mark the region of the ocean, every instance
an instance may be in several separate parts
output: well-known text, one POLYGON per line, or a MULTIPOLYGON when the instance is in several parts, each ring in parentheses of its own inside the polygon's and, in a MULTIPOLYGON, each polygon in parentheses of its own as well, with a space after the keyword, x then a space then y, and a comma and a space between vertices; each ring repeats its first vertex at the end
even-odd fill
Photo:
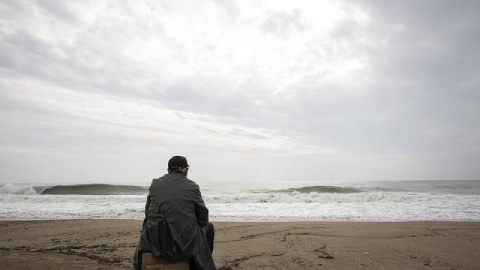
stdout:
MULTIPOLYGON (((285 182, 239 183, 204 183, 198 182, 205 202, 210 211, 210 220, 215 221, 390 221, 480 221, 480 181, 447 180, 443 181, 394 181, 372 182, 285 182)), ((54 185, 0 184, 0 220, 97 219, 143 219, 148 186, 107 184, 54 185)))

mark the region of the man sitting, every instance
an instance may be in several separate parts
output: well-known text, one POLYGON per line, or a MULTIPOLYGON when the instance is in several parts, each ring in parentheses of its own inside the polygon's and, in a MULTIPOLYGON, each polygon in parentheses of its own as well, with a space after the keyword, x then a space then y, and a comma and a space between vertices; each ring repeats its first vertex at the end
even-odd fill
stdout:
POLYGON ((214 227, 209 221, 208 211, 202 198, 198 184, 187 178, 189 167, 186 157, 174 156, 168 161, 168 174, 153 180, 150 187, 145 208, 145 216, 140 239, 135 255, 134 263, 135 269, 141 269, 141 253, 149 252, 156 256, 160 256, 169 261, 190 261, 190 269, 216 269, 212 257, 214 234, 214 227))

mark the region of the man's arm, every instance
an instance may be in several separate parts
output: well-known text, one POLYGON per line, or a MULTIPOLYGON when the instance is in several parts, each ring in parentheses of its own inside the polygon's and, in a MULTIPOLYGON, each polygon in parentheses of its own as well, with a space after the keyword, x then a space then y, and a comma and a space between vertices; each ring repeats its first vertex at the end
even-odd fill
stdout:
POLYGON ((148 215, 148 210, 150 205, 151 199, 151 195, 149 195, 148 194, 146 203, 145 208, 145 217, 149 216, 148 215))
POLYGON ((208 224, 209 218, 209 213, 208 209, 205 205, 199 189, 197 189, 199 188, 195 189, 195 198, 194 202, 195 206, 195 211, 197 222, 200 226, 205 226, 208 224))

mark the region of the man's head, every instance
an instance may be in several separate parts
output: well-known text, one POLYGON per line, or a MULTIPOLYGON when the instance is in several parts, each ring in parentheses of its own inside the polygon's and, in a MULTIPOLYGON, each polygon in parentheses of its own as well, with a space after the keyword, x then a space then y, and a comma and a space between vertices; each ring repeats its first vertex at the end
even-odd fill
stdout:
POLYGON ((173 172, 177 172, 181 173, 186 176, 187 176, 189 168, 189 166, 186 158, 182 156, 175 156, 171 158, 168 163, 168 171, 169 173, 173 172))

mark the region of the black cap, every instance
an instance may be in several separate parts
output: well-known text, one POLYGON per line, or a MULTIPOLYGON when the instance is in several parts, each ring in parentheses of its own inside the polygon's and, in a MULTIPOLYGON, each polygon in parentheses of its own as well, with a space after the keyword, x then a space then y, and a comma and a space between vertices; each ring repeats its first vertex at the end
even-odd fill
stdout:
POLYGON ((188 167, 189 167, 188 163, 186 158, 182 156, 175 156, 171 158, 168 163, 168 168, 171 169, 182 169, 188 167))

